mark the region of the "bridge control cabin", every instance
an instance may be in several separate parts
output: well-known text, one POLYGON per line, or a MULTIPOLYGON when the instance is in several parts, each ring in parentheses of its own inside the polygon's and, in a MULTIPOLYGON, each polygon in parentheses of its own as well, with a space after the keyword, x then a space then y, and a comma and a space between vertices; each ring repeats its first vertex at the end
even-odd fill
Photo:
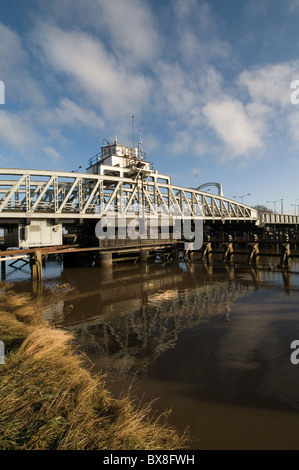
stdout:
POLYGON ((86 171, 90 174, 112 175, 114 174, 118 176, 128 176, 141 170, 149 172, 151 170, 151 166, 149 162, 145 161, 145 155, 141 148, 141 143, 140 141, 137 148, 131 148, 123 145, 118 142, 116 136, 114 141, 111 145, 109 142, 106 146, 101 147, 101 152, 89 160, 89 166, 86 171), (119 167, 119 171, 115 169, 119 167))
POLYGON ((134 178, 139 174, 148 177, 153 180, 160 179, 162 178, 164 183, 171 184, 170 177, 165 175, 158 175, 157 171, 153 169, 153 165, 146 160, 146 155, 141 148, 142 142, 138 142, 138 147, 128 147, 119 143, 116 137, 113 143, 109 143, 105 146, 101 147, 101 152, 97 154, 89 160, 89 165, 86 170, 87 174, 112 176, 134 178))
POLYGON ((54 223, 50 220, 34 220, 29 224, 23 224, 23 223, 4 225, 4 243, 6 247, 30 248, 44 246, 53 246, 62 245, 63 238, 62 231, 62 224, 54 223))

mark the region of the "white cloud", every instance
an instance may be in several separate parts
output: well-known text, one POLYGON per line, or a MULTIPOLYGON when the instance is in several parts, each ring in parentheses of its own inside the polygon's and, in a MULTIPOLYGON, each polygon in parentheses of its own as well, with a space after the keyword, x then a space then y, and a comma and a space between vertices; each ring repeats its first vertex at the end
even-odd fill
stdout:
POLYGON ((46 155, 54 162, 56 162, 60 161, 63 157, 51 146, 48 146, 43 149, 43 150, 46 155))
MULTIPOLYGON (((31 16, 36 23, 35 31, 23 41, 11 30, 0 24, 0 58, 4 60, 6 73, 15 80, 15 88, 33 102, 23 122, 20 115, 6 114, 2 117, 6 132, 0 129, 2 138, 16 148, 27 148, 39 139, 48 156, 57 160, 61 157, 51 144, 54 140, 68 146, 67 137, 62 138, 65 127, 88 130, 106 129, 113 122, 112 134, 129 135, 124 122, 129 123, 131 115, 143 118, 146 126, 152 120, 174 133, 169 146, 176 155, 192 151, 192 155, 217 154, 225 147, 231 153, 230 158, 240 158, 263 148, 266 138, 275 126, 290 125, 289 135, 296 139, 296 117, 290 117, 290 82, 299 78, 299 61, 268 65, 251 70, 245 70, 233 83, 234 48, 221 35, 223 22, 210 2, 195 0, 177 0, 154 10, 153 3, 139 0, 66 0, 62 3, 57 0, 53 0, 49 8, 53 12, 47 16, 48 10, 39 7, 48 22, 38 22, 38 16, 31 16), (166 27, 155 12, 168 10, 172 23, 162 41, 158 29, 160 25, 166 27), (33 56, 40 59, 39 84, 34 81, 29 66, 33 56), (44 99, 46 94, 58 101, 48 106, 44 99), (18 129, 18 135, 13 138, 12 129, 18 129), (230 65, 231 76, 227 68, 223 69, 222 65, 230 65), (26 51, 24 43, 30 46, 30 53, 26 51), (225 81, 226 74, 231 80, 225 81)), ((263 12, 257 10, 257 0, 249 0, 247 5, 252 14, 264 14, 269 3, 262 0, 263 12)), ((8 95, 10 86, 5 82, 8 95)), ((155 148, 154 138, 151 146, 155 148)))
POLYGON ((108 53, 101 41, 85 33, 76 31, 64 31, 56 27, 48 25, 42 25, 36 35, 36 39, 42 48, 50 64, 57 71, 64 72, 70 78, 75 80, 77 87, 83 91, 93 105, 101 106, 103 114, 110 119, 118 118, 122 115, 130 115, 133 111, 137 113, 148 100, 151 86, 150 80, 140 74, 130 72, 117 61, 114 56, 108 53))
POLYGON ((196 93, 193 87, 192 80, 189 79, 179 64, 170 65, 166 63, 161 62, 156 70, 157 76, 161 83, 162 87, 160 90, 160 96, 164 101, 163 105, 166 105, 169 111, 169 105, 171 108, 171 114, 175 113, 177 114, 189 114, 195 103, 196 98, 195 95, 196 93))
POLYGON ((177 0, 175 3, 175 10, 177 19, 178 39, 178 47, 183 61, 189 63, 192 67, 200 68, 205 63, 211 63, 212 61, 223 62, 229 58, 231 63, 232 59, 231 52, 231 48, 227 41, 220 35, 216 16, 213 11, 211 6, 206 2, 199 2, 195 0, 185 0, 184 2, 177 0))
POLYGON ((281 108, 285 108, 290 106, 290 100, 291 92, 290 87, 291 83, 294 79, 299 78, 299 61, 294 62, 278 64, 270 64, 252 71, 244 71, 239 77, 237 82, 241 86, 246 87, 252 100, 256 102, 265 103, 273 107, 277 106, 281 108))
POLYGON ((34 148, 37 144, 39 139, 35 132, 31 128, 26 122, 25 116, 19 116, 12 113, 8 113, 4 111, 0 111, 0 138, 7 144, 11 147, 18 150, 23 154, 30 149, 34 148))
POLYGON ((83 0, 63 0, 51 0, 45 9, 41 2, 37 2, 37 8, 42 11, 42 17, 49 17, 49 13, 55 24, 65 29, 70 25, 76 30, 87 31, 95 34, 105 42, 109 46, 109 50, 122 61, 128 63, 134 67, 145 63, 149 64, 159 54, 163 40, 158 34, 155 23, 156 19, 153 12, 148 3, 141 0, 83 0))
POLYGON ((293 13, 297 10, 299 10, 299 0, 287 0, 287 4, 288 10, 292 13, 293 13))
POLYGON ((58 106, 54 109, 47 109, 41 113, 41 119, 47 124, 53 126, 75 126, 79 125, 89 129, 97 129, 101 128, 104 124, 103 119, 97 115, 95 111, 87 107, 83 108, 81 107, 73 101, 67 98, 62 98, 58 106))
POLYGON ((288 117, 288 132, 292 140, 297 148, 298 148, 299 144, 299 135, 298 131, 299 127, 299 105, 296 106, 298 107, 294 107, 295 111, 291 113, 288 117))
POLYGON ((261 136, 257 127, 247 114, 244 105, 239 101, 228 97, 220 101, 209 102, 203 109, 203 113, 207 120, 208 125, 214 130, 220 139, 224 142, 231 154, 232 159, 239 155, 246 154, 253 150, 260 149, 263 147, 261 136))
POLYGON ((108 29, 114 44, 117 50, 126 51, 133 57, 135 61, 148 63, 155 59, 159 52, 160 43, 162 41, 154 27, 154 21, 152 13, 145 2, 141 2, 137 0, 98 0, 101 10, 100 22, 105 25, 108 29))
POLYGON ((6 26, 0 23, 0 49, 1 71, 1 79, 4 81, 6 90, 6 104, 8 105, 13 102, 22 103, 24 102, 37 105, 41 105, 45 103, 45 99, 41 90, 40 86, 32 76, 29 71, 30 57, 24 48, 20 37, 13 31, 6 26))

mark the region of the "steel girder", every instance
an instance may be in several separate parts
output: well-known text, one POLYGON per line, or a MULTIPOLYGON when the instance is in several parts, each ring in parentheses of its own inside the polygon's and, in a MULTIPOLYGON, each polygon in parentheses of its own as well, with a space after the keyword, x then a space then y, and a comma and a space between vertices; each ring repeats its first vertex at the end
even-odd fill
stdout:
POLYGON ((217 220, 254 221, 258 220, 257 211, 250 207, 219 195, 215 195, 192 188, 186 188, 170 184, 154 172, 138 173, 133 177, 127 178, 117 176, 97 175, 38 170, 10 169, 0 169, 0 217, 11 218, 53 218, 58 219, 79 218, 98 219, 112 213, 121 210, 125 214, 133 214, 150 213, 156 216, 158 211, 180 217, 187 216, 192 218, 201 214, 204 220, 217 220))

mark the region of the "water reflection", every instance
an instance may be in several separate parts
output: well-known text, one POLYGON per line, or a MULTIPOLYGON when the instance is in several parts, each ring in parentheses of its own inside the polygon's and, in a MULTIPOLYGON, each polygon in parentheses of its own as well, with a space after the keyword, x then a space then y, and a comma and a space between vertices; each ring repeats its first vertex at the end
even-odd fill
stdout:
POLYGON ((231 305, 242 297, 260 288, 261 284, 272 283, 274 275, 282 277, 285 291, 289 296, 291 289, 291 272, 284 271, 275 274, 270 270, 262 270, 252 266, 240 269, 233 264, 226 264, 220 267, 206 264, 186 263, 170 264, 147 264, 138 266, 128 265, 102 269, 66 269, 61 273, 60 281, 68 283, 76 289, 73 295, 45 311, 45 317, 50 321, 63 325, 76 334, 81 347, 92 359, 100 369, 115 375, 127 374, 134 375, 143 371, 167 350, 174 348, 181 332, 189 328, 193 328, 210 316, 223 313, 223 320, 229 322, 231 305))
POLYGON ((61 280, 75 286, 76 290, 72 297, 48 309, 45 313, 46 319, 65 326, 76 333, 80 345, 96 363, 99 368, 124 374, 135 374, 145 370, 148 366, 166 351, 175 347, 179 335, 182 331, 197 325, 212 315, 223 313, 223 321, 230 321, 230 306, 237 300, 256 288, 258 275, 254 270, 254 283, 250 282, 249 273, 235 275, 235 269, 232 265, 212 273, 209 265, 207 272, 198 266, 193 269, 181 269, 180 265, 153 265, 137 267, 128 266, 102 270, 89 271, 67 269, 61 276, 61 280))
MULTIPOLYGON (((79 348, 84 351, 95 365, 93 369, 105 372, 110 389, 116 395, 130 385, 134 376, 134 390, 139 387, 139 398, 144 395, 146 401, 159 397, 158 412, 173 407, 173 424, 183 430, 188 424, 194 436, 201 436, 196 448, 278 448, 282 443, 281 429, 284 429, 284 447, 297 448, 296 434, 299 426, 298 381, 297 368, 290 363, 290 342, 299 337, 298 321, 299 259, 292 259, 292 269, 277 269, 277 258, 267 263, 247 266, 238 259, 231 263, 180 262, 139 264, 120 264, 111 268, 66 268, 59 265, 55 276, 55 263, 49 264, 44 269, 44 284, 68 284, 75 289, 44 313, 47 319, 74 332, 79 348)), ((32 284, 27 283, 17 287, 24 290, 32 289, 32 284)), ((42 289, 40 285, 35 287, 37 296, 42 289)))

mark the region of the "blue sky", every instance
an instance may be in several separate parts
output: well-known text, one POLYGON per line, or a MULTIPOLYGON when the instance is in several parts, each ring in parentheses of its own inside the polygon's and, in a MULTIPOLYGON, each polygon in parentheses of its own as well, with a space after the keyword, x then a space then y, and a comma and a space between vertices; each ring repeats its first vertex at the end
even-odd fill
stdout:
POLYGON ((73 171, 80 166, 85 170, 89 158, 99 152, 103 138, 112 141, 115 135, 122 144, 132 145, 132 115, 134 114, 136 142, 140 131, 144 150, 159 172, 171 175, 174 184, 191 187, 211 181, 222 182, 225 197, 252 194, 243 198, 248 205, 263 204, 273 209, 275 204, 265 202, 283 199, 284 213, 294 213, 294 203, 299 204, 299 106, 291 103, 291 83, 299 78, 299 0, 50 0, 0 0, 0 78, 5 86, 5 103, 0 105, 0 167, 8 167, 73 171))

